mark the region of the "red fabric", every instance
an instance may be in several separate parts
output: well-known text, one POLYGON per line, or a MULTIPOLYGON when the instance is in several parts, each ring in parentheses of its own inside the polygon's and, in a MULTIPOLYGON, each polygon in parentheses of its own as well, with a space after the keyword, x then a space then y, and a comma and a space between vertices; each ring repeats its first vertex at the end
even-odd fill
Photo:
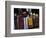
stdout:
POLYGON ((19 29, 24 29, 24 20, 23 16, 19 16, 19 29))

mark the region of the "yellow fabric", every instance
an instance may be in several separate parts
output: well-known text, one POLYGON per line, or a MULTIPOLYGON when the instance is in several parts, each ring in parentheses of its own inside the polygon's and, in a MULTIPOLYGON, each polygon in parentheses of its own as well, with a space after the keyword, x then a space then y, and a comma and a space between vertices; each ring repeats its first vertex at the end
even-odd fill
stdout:
POLYGON ((32 17, 29 17, 28 22, 29 25, 32 25, 32 17))

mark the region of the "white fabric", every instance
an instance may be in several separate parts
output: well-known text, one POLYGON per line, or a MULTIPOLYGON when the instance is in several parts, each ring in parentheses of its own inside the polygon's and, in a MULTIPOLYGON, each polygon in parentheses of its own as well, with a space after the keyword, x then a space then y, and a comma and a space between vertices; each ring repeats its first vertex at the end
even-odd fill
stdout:
POLYGON ((28 29, 28 25, 27 21, 28 17, 25 17, 24 20, 24 29, 28 29))

